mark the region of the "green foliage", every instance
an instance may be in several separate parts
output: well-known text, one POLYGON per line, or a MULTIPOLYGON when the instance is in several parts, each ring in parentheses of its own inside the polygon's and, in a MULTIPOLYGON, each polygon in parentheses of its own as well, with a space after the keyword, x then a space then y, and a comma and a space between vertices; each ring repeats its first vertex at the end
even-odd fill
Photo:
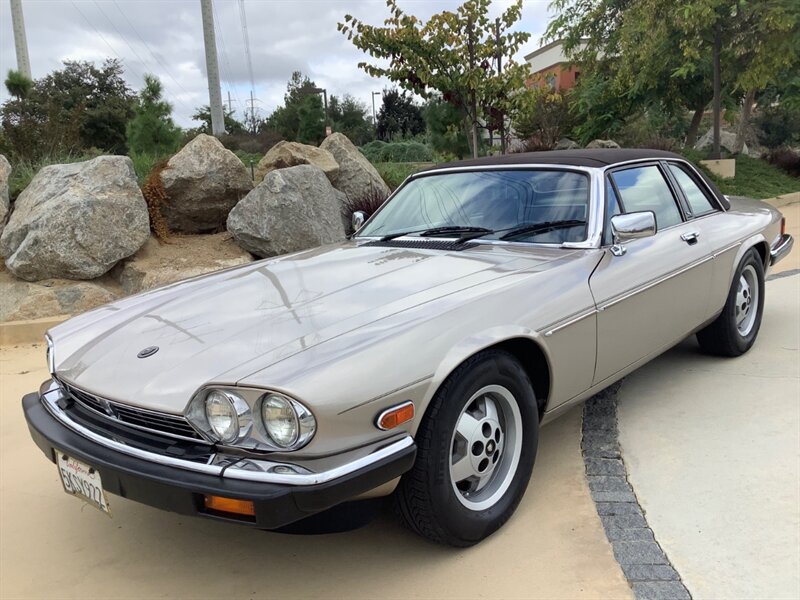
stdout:
POLYGON ((333 132, 340 132, 349 138, 354 144, 359 145, 367 143, 375 138, 374 128, 368 118, 368 110, 366 105, 349 94, 345 94, 341 100, 336 96, 332 95, 329 100, 328 111, 333 132))
POLYGON ((512 59, 531 34, 508 30, 521 18, 522 0, 513 3, 498 17, 499 33, 488 16, 490 0, 467 0, 454 11, 445 11, 432 15, 426 22, 402 11, 395 0, 386 0, 390 15, 381 27, 369 25, 348 14, 337 27, 358 48, 378 61, 374 63, 361 62, 358 66, 374 77, 385 77, 407 90, 426 98, 435 93, 457 110, 466 126, 474 135, 480 119, 494 120, 498 114, 507 113, 511 110, 514 91, 521 88, 528 71, 527 65, 519 65, 512 59), (499 75, 492 66, 498 54, 503 56, 504 71, 499 75))
POLYGON ((14 70, 9 70, 5 82, 6 89, 10 95, 18 99, 26 98, 29 94, 33 86, 33 81, 21 72, 14 70))
POLYGON ((25 97, 15 97, 5 102, 0 110, 1 152, 13 160, 35 163, 49 156, 78 155, 85 149, 94 148, 113 153, 124 153, 126 149, 126 124, 132 116, 135 96, 122 77, 123 69, 119 60, 107 60, 100 67, 88 62, 65 61, 64 68, 35 81, 25 97))
POLYGON ((767 88, 758 100, 759 112, 755 120, 758 130, 759 142, 771 149, 786 145, 800 145, 800 75, 791 76, 787 73, 780 83, 767 88))
POLYGON ((131 154, 138 154, 156 156, 168 155, 176 150, 179 144, 181 136, 180 128, 176 127, 171 118, 172 108, 170 104, 162 99, 162 87, 158 78, 147 73, 144 77, 145 86, 140 92, 134 118, 128 123, 127 133, 131 154))
POLYGON ((411 96, 394 87, 390 89, 384 89, 382 99, 382 105, 377 117, 376 132, 379 139, 388 141, 398 135, 402 137, 419 135, 425 131, 425 124, 422 114, 422 109, 416 104, 411 96))
MULTIPOLYGON (((197 108, 191 118, 193 120, 203 124, 194 131, 193 137, 200 133, 212 134, 211 113, 209 105, 204 105, 197 108)), ((226 133, 232 135, 242 134, 246 132, 245 126, 234 117, 235 111, 229 111, 223 107, 224 125, 226 133)))
POLYGON ((560 138, 564 137, 570 129, 570 114, 567 94, 552 90, 548 86, 528 88, 516 96, 519 107, 516 112, 513 126, 519 138, 525 141, 528 151, 553 149, 560 138))
POLYGON ((463 158, 471 153, 467 138, 463 135, 462 126, 462 116, 456 108, 439 98, 434 97, 427 102, 423 110, 423 115, 426 125, 429 145, 442 159, 463 158))
POLYGON ((373 163, 382 162, 396 163, 411 162, 427 162, 433 160, 432 151, 428 146, 422 143, 414 141, 386 142, 380 140, 376 140, 360 147, 361 152, 373 163))
MULTIPOLYGON (((800 191, 800 179, 789 175, 777 167, 763 160, 739 154, 736 158, 736 178, 728 179, 719 178, 699 164, 724 194, 763 199, 800 191)), ((696 163, 706 157, 695 151, 683 151, 684 156, 696 163)))
POLYGON ((171 156, 171 153, 163 153, 141 152, 132 151, 128 153, 133 163, 135 172, 140 185, 141 186, 147 176, 152 170, 155 165, 171 156))
POLYGON ((302 100, 298 109, 298 117, 299 121, 297 135, 297 141, 302 143, 318 145, 325 138, 325 116, 323 102, 319 95, 314 94, 307 96, 302 100))
MULTIPOLYGON (((304 126, 306 135, 319 135, 319 126, 308 121, 309 116, 315 116, 309 113, 315 113, 317 118, 322 110, 309 110, 313 108, 305 104, 307 99, 318 95, 316 84, 299 71, 295 71, 287 84, 287 90, 284 96, 284 104, 275 109, 266 121, 266 127, 277 132, 281 138, 290 141, 299 141, 299 134, 301 123, 301 108, 305 105, 306 121, 304 126)), ((320 138, 324 135, 324 125, 323 123, 320 138)))
POLYGON ((426 168, 433 166, 432 162, 413 163, 407 162, 402 163, 380 162, 373 165, 381 176, 390 189, 394 190, 410 175, 426 168))

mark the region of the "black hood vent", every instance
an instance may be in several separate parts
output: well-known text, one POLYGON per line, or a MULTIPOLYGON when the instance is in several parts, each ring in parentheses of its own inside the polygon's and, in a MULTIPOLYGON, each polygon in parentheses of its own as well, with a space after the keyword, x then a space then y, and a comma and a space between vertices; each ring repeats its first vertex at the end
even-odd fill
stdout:
POLYGON ((451 251, 460 251, 469 249, 478 246, 473 242, 459 242, 451 240, 417 239, 409 239, 405 240, 397 239, 383 241, 376 240, 363 244, 363 246, 388 247, 410 249, 425 249, 451 251))

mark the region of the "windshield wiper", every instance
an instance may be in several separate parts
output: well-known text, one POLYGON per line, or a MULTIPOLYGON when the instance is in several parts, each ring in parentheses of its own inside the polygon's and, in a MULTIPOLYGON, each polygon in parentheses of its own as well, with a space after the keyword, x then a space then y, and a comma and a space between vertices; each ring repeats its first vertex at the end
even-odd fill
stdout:
POLYGON ((523 226, 511 230, 500 237, 500 241, 527 234, 541 233, 553 230, 583 225, 587 223, 583 220, 576 220, 567 220, 549 221, 531 225, 523 226))
POLYGON ((423 237, 439 235, 451 233, 464 233, 468 232, 480 235, 486 235, 494 231, 483 227, 469 226, 462 226, 454 225, 452 226, 444 226, 419 230, 405 231, 388 234, 380 238, 380 241, 388 241, 396 238, 415 234, 423 237))

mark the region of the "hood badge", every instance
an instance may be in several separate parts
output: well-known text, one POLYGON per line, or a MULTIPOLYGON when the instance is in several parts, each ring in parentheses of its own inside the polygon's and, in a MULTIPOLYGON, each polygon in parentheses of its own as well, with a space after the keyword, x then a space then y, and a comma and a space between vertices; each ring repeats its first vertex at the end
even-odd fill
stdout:
POLYGON ((149 357, 153 355, 158 352, 159 348, 158 346, 152 346, 145 348, 138 353, 137 357, 141 359, 149 357))

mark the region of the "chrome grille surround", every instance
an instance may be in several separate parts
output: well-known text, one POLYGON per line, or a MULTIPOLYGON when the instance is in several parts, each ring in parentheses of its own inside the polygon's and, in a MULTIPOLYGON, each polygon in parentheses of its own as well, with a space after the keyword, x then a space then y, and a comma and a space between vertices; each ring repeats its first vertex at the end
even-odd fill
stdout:
POLYGON ((183 416, 148 410, 112 401, 79 389, 68 383, 60 381, 61 385, 71 398, 81 405, 106 419, 134 428, 175 438, 197 442, 208 443, 183 416))

